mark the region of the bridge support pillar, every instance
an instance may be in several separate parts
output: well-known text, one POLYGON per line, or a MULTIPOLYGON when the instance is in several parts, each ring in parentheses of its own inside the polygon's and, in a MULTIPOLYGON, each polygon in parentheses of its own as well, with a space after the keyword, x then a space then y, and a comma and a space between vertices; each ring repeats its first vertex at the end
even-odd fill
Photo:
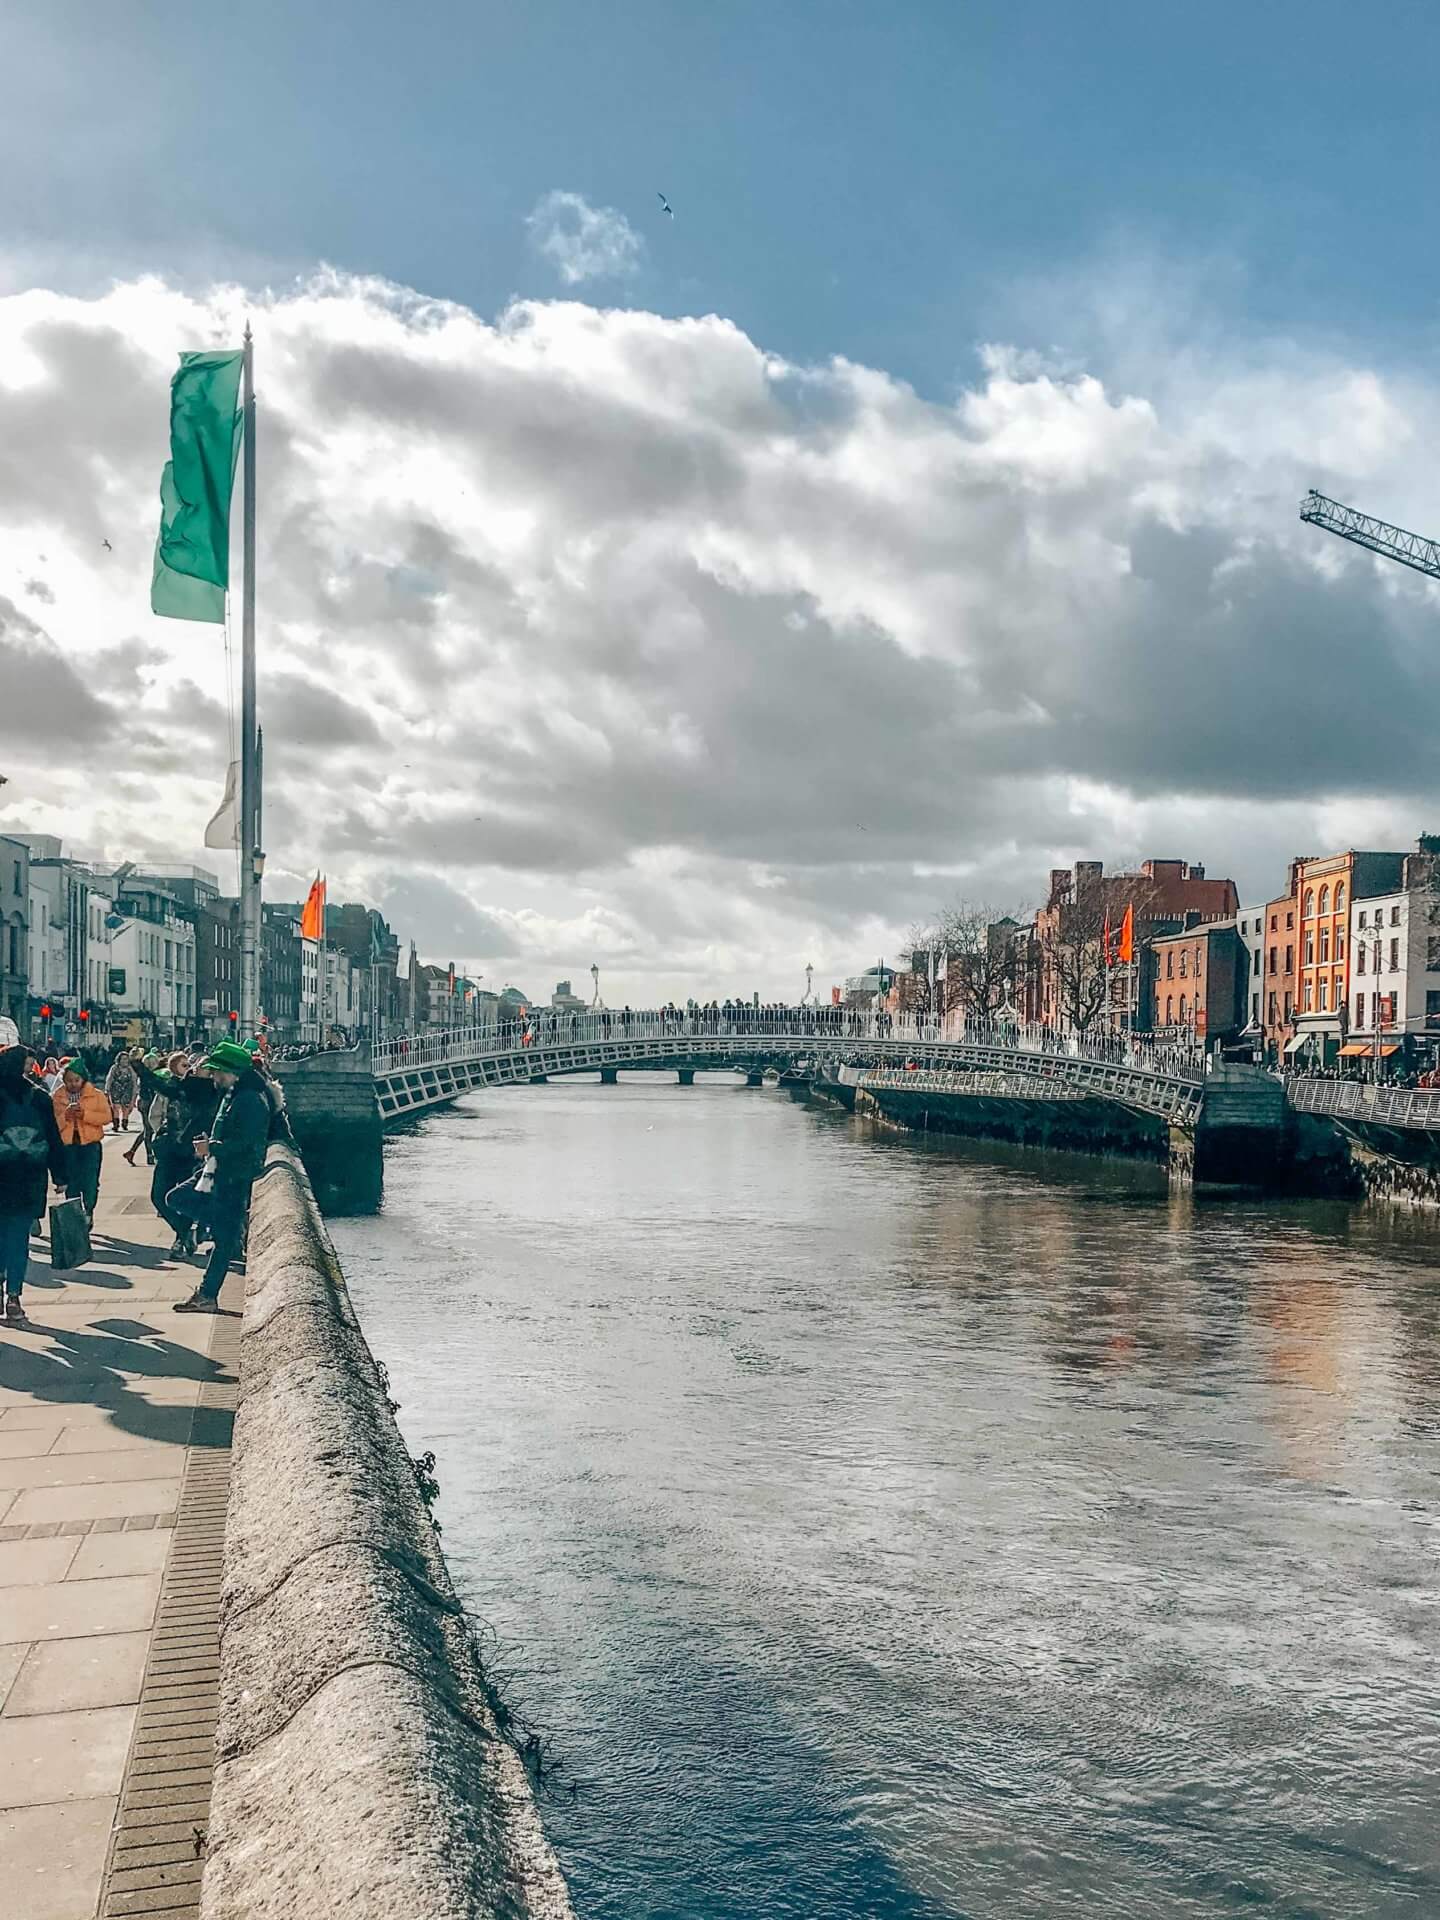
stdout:
POLYGON ((326 1214, 363 1214, 377 1211, 382 1197, 383 1167, 382 1127, 368 1048, 322 1053, 291 1064, 279 1063, 291 1127, 318 1203, 326 1214))
POLYGON ((1197 1184, 1255 1188, 1273 1185, 1277 1179, 1286 1130, 1287 1110, 1284 1086, 1270 1074, 1251 1066, 1236 1064, 1216 1067, 1206 1078, 1203 1105, 1193 1132, 1192 1177, 1197 1184))
POLYGON ((618 1078, 618 1069, 611 1067, 601 1067, 600 1072, 600 1081, 602 1085, 613 1086, 617 1084, 618 1078))
POLYGON ((746 1072, 745 1083, 747 1087, 761 1087, 764 1083, 764 1076, 763 1071, 751 1070, 746 1072))
POLYGON ((693 1086, 695 1078, 695 1070, 688 1068, 677 1069, 678 1084, 683 1087, 693 1086))

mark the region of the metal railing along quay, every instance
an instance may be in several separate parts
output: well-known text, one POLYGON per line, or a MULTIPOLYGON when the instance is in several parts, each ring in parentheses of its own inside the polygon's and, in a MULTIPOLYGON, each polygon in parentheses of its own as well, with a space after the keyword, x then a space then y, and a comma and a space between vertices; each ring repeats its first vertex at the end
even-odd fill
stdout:
POLYGON ((1356 1081, 1294 1076, 1287 1081, 1288 1102, 1298 1111, 1335 1118, 1349 1118, 1408 1129, 1440 1130, 1440 1089, 1407 1089, 1356 1081))

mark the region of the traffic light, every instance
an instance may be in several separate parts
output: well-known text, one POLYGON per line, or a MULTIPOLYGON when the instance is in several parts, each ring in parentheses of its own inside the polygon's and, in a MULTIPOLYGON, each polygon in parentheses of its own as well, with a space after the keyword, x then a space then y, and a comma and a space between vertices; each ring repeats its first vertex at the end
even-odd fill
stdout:
POLYGON ((52 1011, 50 1003, 42 1003, 39 1009, 39 1016, 48 1022, 52 1016, 52 1011))
POLYGON ((90 1018, 90 1011, 86 1008, 81 1008, 78 1013, 77 1018, 82 1023, 88 1023, 90 1018))
POLYGON ((232 1029, 238 1028, 238 1012, 234 1010, 230 1010, 228 1017, 229 1024, 232 1029))

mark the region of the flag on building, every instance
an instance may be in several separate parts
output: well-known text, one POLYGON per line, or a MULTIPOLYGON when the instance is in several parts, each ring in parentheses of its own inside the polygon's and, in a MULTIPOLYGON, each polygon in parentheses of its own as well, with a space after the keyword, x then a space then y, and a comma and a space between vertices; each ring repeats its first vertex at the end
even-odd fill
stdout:
POLYGON ((1134 959, 1134 922, 1133 905, 1127 905, 1123 919, 1119 939, 1119 960, 1121 965, 1131 965, 1134 959))
POLYGON ((303 938, 323 943, 324 937, 326 902, 326 881, 317 873, 302 910, 300 930, 303 938))
POLYGON ((240 843, 239 788, 240 765, 238 761, 232 761, 228 765, 222 802, 206 827, 203 843, 206 848, 225 849, 238 847, 240 843))
POLYGON ((161 484, 162 517, 152 576, 151 606, 156 615, 223 624, 229 577, 229 516, 234 473, 241 442, 243 416, 238 401, 244 356, 242 351, 183 352, 171 388, 170 435, 171 457, 163 470, 161 484))

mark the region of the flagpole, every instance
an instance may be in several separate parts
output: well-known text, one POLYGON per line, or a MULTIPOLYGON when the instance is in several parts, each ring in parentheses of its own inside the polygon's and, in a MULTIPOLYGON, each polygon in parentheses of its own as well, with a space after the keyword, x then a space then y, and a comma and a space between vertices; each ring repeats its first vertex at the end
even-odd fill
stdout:
POLYGON ((256 1032, 259 1007, 259 972, 261 869, 263 857, 258 841, 261 800, 257 729, 255 621, 256 462, 252 333, 247 319, 244 337, 243 388, 243 554, 241 768, 240 981, 240 1027, 244 1037, 256 1032))

